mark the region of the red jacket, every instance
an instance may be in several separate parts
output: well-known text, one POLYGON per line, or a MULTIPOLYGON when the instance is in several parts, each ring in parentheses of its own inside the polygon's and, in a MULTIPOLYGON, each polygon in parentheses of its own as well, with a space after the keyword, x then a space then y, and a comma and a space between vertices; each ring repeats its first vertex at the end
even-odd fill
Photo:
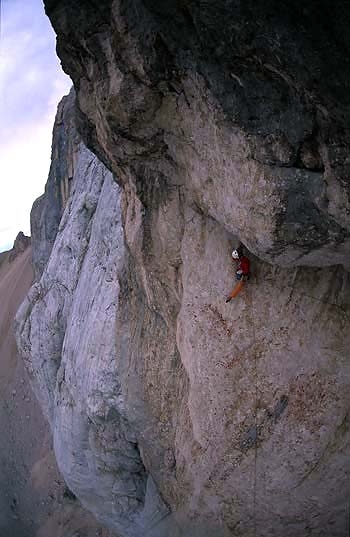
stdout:
POLYGON ((242 271, 243 275, 249 275, 250 271, 250 263, 249 259, 245 256, 243 256, 238 259, 238 262, 236 271, 242 271))

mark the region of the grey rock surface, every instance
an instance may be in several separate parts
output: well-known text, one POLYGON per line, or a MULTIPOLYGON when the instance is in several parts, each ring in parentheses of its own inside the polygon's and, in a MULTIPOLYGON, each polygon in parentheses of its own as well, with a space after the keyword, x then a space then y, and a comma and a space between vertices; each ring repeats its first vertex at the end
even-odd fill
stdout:
POLYGON ((55 433, 55 448, 59 465, 72 489, 93 512, 123 535, 280 537, 347 537, 349 485, 349 283, 349 191, 347 178, 349 67, 343 52, 348 49, 348 6, 292 2, 282 8, 275 2, 155 2, 147 0, 88 2, 45 0, 46 10, 58 35, 58 49, 63 65, 74 81, 77 94, 79 130, 86 144, 116 176, 123 190, 90 154, 82 148, 69 201, 47 267, 18 314, 18 342, 55 433), (235 274, 229 252, 242 241, 252 262, 252 276, 234 302, 224 304, 235 274))
POLYGON ((57 468, 49 427, 30 385, 23 361, 18 357, 13 328, 15 312, 25 296, 33 280, 33 272, 31 264, 31 250, 28 237, 18 233, 13 249, 0 255, 0 432, 0 537, 71 537, 78 534, 85 537, 114 537, 110 533, 99 525, 90 513, 83 510, 78 500, 68 489, 57 468))
POLYGON ((58 106, 53 132, 51 163, 49 174, 45 189, 45 193, 34 202, 31 213, 31 233, 33 245, 33 264, 35 279, 39 280, 50 255, 57 233, 59 224, 70 192, 77 156, 78 147, 81 140, 75 126, 75 115, 74 111, 75 95, 73 88, 69 95, 64 97, 58 106))
POLYGON ((129 424, 117 367, 116 340, 123 335, 117 333, 116 322, 120 290, 119 276, 124 273, 125 253, 119 201, 120 191, 110 172, 81 144, 73 180, 73 190, 62 218, 51 256, 40 281, 33 285, 17 316, 19 349, 27 363, 42 406, 50 422, 54 437, 54 444, 58 465, 69 487, 102 522, 123 534, 137 537, 145 527, 161 518, 167 510, 142 462, 135 433, 129 424))

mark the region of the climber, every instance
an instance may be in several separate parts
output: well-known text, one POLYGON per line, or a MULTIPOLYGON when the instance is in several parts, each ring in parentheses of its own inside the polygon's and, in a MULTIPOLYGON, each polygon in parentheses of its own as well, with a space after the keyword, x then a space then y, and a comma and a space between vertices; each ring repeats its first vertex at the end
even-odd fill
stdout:
POLYGON ((226 300, 226 304, 228 302, 237 295, 243 286, 243 282, 248 280, 250 275, 250 262, 248 257, 244 256, 241 249, 239 248, 233 250, 231 255, 233 260, 237 263, 236 268, 236 279, 238 282, 237 284, 226 300))
POLYGON ((236 249, 232 251, 232 258, 236 263, 237 261, 236 272, 236 279, 239 280, 242 278, 245 280, 248 280, 250 275, 250 262, 248 258, 249 257, 244 256, 241 249, 236 249))

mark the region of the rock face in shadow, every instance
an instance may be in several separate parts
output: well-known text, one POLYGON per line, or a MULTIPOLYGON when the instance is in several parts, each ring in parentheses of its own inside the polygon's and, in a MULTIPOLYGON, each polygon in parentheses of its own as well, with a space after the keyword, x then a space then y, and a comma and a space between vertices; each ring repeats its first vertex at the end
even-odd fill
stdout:
POLYGON ((74 81, 77 91, 83 137, 123 182, 132 183, 140 196, 144 189, 161 192, 184 184, 187 200, 197 204, 227 230, 237 235, 259 257, 283 266, 349 264, 349 190, 348 186, 349 110, 349 39, 347 29, 350 22, 349 5, 342 3, 334 9, 330 1, 300 3, 293 0, 283 7, 274 0, 259 2, 197 2, 193 0, 158 3, 152 0, 105 0, 96 9, 93 1, 86 2, 83 10, 77 1, 58 3, 46 0, 46 10, 58 35, 58 51, 64 67, 74 81), (130 170, 131 178, 123 178, 122 169, 130 170))
POLYGON ((58 107, 53 132, 51 163, 48 179, 45 189, 45 193, 34 202, 31 213, 31 230, 33 245, 33 263, 35 279, 39 280, 50 255, 57 233, 59 225, 70 191, 75 168, 80 137, 76 131, 75 122, 74 104, 75 96, 73 88, 69 95, 64 97, 58 107))
POLYGON ((78 128, 86 144, 113 173, 119 184, 84 147, 81 151, 71 193, 49 262, 18 314, 18 342, 54 431, 56 456, 70 487, 95 514, 125 537, 143 534, 151 536, 323 536, 346 537, 349 458, 349 272, 349 192, 347 178, 348 118, 348 7, 290 3, 282 8, 275 2, 154 2, 150 0, 88 2, 45 0, 46 9, 58 35, 58 52, 77 92, 78 128), (235 274, 229 252, 242 241, 252 262, 252 276, 234 302, 224 304, 235 274))

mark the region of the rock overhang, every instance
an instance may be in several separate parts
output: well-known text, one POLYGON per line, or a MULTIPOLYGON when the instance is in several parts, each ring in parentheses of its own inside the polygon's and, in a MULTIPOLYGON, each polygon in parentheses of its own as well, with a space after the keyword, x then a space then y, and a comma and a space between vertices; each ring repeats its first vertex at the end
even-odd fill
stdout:
POLYGON ((133 2, 105 1, 95 10, 92 2, 86 2, 82 9, 74 2, 45 2, 47 11, 58 35, 58 49, 63 66, 75 82, 80 118, 80 129, 86 142, 122 180, 124 167, 129 167, 141 182, 151 181, 151 175, 163 174, 168 184, 185 183, 187 193, 207 190, 209 200, 197 195, 201 208, 233 232, 259 257, 282 266, 342 264, 349 267, 348 245, 350 230, 347 148, 350 143, 350 135, 346 120, 349 108, 348 83, 349 66, 344 55, 349 46, 345 23, 350 17, 346 4, 330 11, 330 3, 326 1, 317 6, 310 2, 302 6, 294 1, 283 8, 275 2, 217 3, 177 2, 163 3, 135 0, 133 2), (180 138, 200 154, 202 177, 191 177, 192 158, 176 146, 175 138, 180 138), (249 204, 242 193, 242 184, 251 190, 249 204), (233 200, 229 216, 227 208, 227 189, 233 200), (207 187, 215 165, 215 184, 207 187), (205 131, 204 122, 214 125, 211 133, 205 131), (265 180, 256 185, 255 174, 263 176, 265 180), (212 154, 225 154, 226 164, 212 154), (247 207, 247 214, 242 214, 237 205, 247 207), (231 144, 231 153, 227 149, 228 140, 231 144), (261 205, 266 213, 261 217, 261 205))

